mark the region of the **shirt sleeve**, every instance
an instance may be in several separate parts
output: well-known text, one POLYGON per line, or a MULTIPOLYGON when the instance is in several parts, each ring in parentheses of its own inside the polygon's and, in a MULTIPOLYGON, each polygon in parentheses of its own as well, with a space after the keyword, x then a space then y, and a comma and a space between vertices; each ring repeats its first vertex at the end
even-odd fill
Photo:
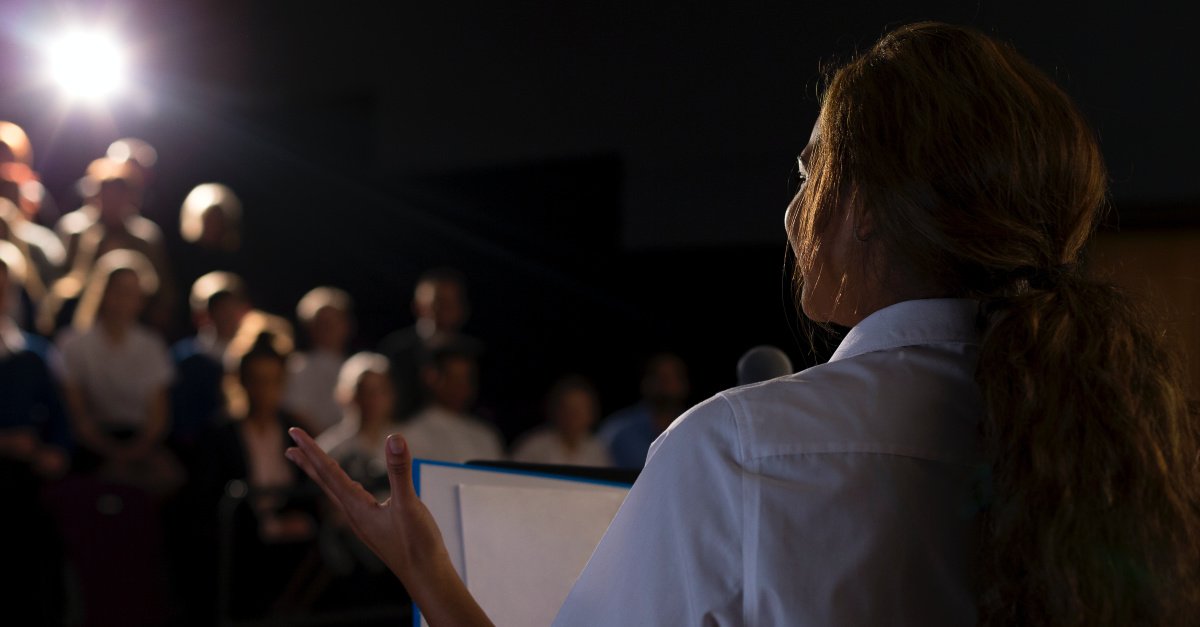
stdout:
POLYGON ((584 625, 739 625, 743 623, 742 597, 743 579, 742 540, 743 519, 741 454, 736 419, 727 401, 718 396, 689 410, 655 441, 644 469, 565 602, 553 624, 557 627, 584 625))

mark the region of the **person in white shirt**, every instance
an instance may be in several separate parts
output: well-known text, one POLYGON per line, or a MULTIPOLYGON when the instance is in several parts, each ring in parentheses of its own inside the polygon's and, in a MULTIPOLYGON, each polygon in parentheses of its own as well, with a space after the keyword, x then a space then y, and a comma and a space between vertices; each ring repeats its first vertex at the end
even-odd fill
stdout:
POLYGON ((389 363, 386 357, 377 353, 360 352, 347 359, 339 375, 336 395, 343 408, 342 420, 319 436, 318 442, 354 479, 370 489, 382 482, 386 494, 386 462, 383 446, 388 435, 397 431, 403 426, 392 421, 396 399, 389 372, 389 363))
MULTIPOLYGON (((1096 137, 1074 104, 1047 76, 1005 44, 971 28, 923 22, 896 28, 829 78, 814 131, 799 160, 802 184, 784 218, 797 263, 798 301, 808 319, 851 327, 830 362, 782 378, 721 393, 683 414, 654 443, 642 473, 558 613, 555 625, 1187 625, 1200 615, 1200 424, 1188 404, 1186 373, 1175 347, 1132 297, 1084 277, 1079 258, 1106 204, 1107 180, 1096 137)), ((454 570, 435 524, 412 488, 410 453, 402 436, 388 439, 392 497, 383 507, 351 481, 298 429, 287 455, 321 483, 365 540, 399 577, 431 625, 491 625, 454 570)))
POLYGON ((84 466, 97 466, 103 476, 137 485, 154 494, 166 494, 178 488, 183 479, 182 468, 162 444, 169 430, 168 387, 174 377, 174 367, 163 339, 137 322, 149 296, 157 290, 157 278, 150 260, 134 250, 118 249, 105 254, 98 261, 74 315, 73 328, 65 332, 58 343, 62 359, 60 376, 79 445, 97 458, 84 466))
POLYGON ((414 456, 424 459, 460 463, 475 460, 500 460, 505 458, 502 438, 494 427, 467 413, 477 393, 477 365, 473 355, 451 346, 435 351, 432 364, 423 368, 422 377, 431 399, 428 405, 404 423, 399 431, 410 443, 414 456))
POLYGON ((334 396, 339 374, 346 357, 346 348, 353 326, 351 297, 345 291, 332 287, 318 287, 307 293, 297 305, 297 319, 308 334, 313 347, 310 351, 293 354, 289 366, 289 383, 284 399, 285 407, 317 434, 338 423, 342 416, 342 407, 334 396))
POLYGON ((578 375, 567 375, 555 382, 547 396, 546 411, 549 419, 547 424, 528 433, 518 440, 514 446, 512 458, 516 462, 603 467, 613 466, 607 446, 592 434, 591 430, 596 422, 599 412, 599 404, 595 389, 587 379, 578 375))

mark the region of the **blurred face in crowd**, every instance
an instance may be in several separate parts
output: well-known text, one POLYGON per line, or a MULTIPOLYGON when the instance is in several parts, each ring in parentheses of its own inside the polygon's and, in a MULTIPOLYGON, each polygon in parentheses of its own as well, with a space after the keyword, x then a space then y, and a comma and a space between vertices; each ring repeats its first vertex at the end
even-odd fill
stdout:
POLYGON ((278 409, 282 401, 286 380, 286 374, 284 362, 271 356, 264 356, 251 359, 245 364, 241 373, 241 380, 247 396, 251 414, 274 414, 278 409))
POLYGON ((659 406, 680 404, 684 402, 690 392, 690 388, 685 365, 679 358, 671 355, 665 355, 654 358, 648 368, 643 384, 643 394, 646 399, 659 406))
POLYGON ((552 409, 552 420, 555 426, 564 437, 569 440, 576 440, 587 434, 597 419, 597 406, 595 398, 587 390, 579 388, 568 388, 560 394, 552 409))
POLYGON ((234 294, 227 292, 218 296, 214 296, 209 308, 208 315, 218 338, 227 342, 235 336, 245 315, 249 310, 249 305, 243 300, 234 294))
POLYGON ((460 412, 465 410, 475 398, 477 379, 476 366, 471 358, 455 356, 443 359, 439 365, 428 370, 427 383, 437 404, 452 411, 460 412))
POLYGON ((197 243, 206 248, 215 248, 220 246, 225 235, 225 215, 219 206, 213 206, 204 210, 201 216, 202 225, 200 237, 197 243))
POLYGON ((127 269, 120 269, 110 275, 101 303, 99 312, 102 319, 108 322, 121 325, 133 324, 141 314, 145 305, 145 297, 141 289, 137 274, 133 270, 127 269))
POLYGON ((461 288, 458 284, 451 281, 426 281, 418 286, 414 296, 414 312, 418 320, 426 320, 433 321, 437 331, 457 331, 465 322, 467 312, 461 288))
POLYGON ((327 350, 338 352, 344 350, 350 334, 351 324, 349 316, 341 310, 331 306, 325 306, 318 310, 309 325, 309 333, 315 346, 327 350))
POLYGON ((363 423, 379 424, 389 421, 395 407, 395 396, 390 377, 384 374, 368 371, 359 378, 355 393, 354 401, 358 408, 363 423))
POLYGON ((101 183, 97 200, 100 207, 100 220, 108 226, 118 226, 135 212, 134 188, 127 180, 119 178, 107 179, 101 183))

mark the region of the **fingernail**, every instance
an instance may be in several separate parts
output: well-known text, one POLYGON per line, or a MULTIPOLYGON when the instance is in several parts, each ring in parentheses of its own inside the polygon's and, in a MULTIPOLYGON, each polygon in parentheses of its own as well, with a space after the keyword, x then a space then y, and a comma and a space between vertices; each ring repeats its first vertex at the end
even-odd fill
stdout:
POLYGON ((387 444, 390 452, 394 455, 403 455, 405 447, 403 440, 400 436, 394 435, 388 437, 387 444))
POLYGON ((285 450, 285 457, 291 461, 295 462, 295 454, 294 449, 288 448, 290 449, 285 450))
POLYGON ((298 429, 294 427, 288 430, 288 434, 294 442, 299 443, 299 438, 297 437, 297 433, 298 429))

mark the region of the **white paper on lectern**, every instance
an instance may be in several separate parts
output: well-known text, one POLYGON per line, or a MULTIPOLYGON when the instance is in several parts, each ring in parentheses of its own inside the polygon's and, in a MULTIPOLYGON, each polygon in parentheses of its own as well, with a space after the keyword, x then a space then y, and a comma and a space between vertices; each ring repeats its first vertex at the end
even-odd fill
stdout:
MULTIPOLYGON (((429 510, 438 526, 452 562, 460 576, 465 572, 462 545, 462 522, 459 505, 458 486, 464 484, 547 488, 594 492, 614 492, 623 496, 629 492, 627 487, 593 481, 540 475, 504 469, 433 462, 417 459, 414 464, 420 498, 429 510)), ((419 619, 413 624, 428 627, 428 622, 418 613, 419 619)))
POLYGON ((503 486, 459 485, 465 563, 465 581, 470 592, 497 627, 549 627, 624 499, 626 490, 589 491, 503 486))

